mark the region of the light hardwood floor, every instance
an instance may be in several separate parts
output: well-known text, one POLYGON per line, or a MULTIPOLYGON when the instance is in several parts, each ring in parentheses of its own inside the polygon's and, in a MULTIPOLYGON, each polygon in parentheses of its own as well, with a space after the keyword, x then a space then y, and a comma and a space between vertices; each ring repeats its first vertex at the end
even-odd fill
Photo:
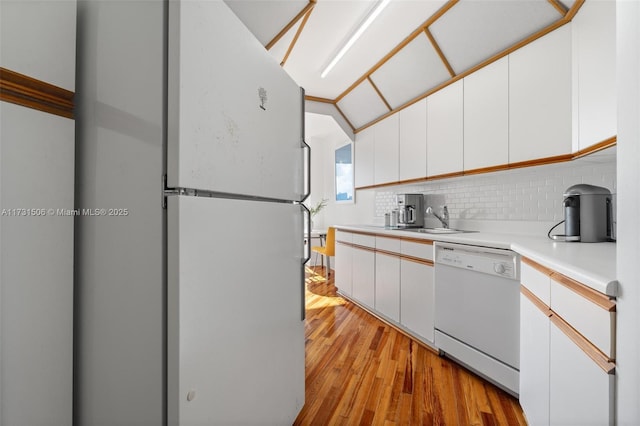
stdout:
POLYGON ((503 391, 449 360, 438 356, 434 351, 414 341, 337 294, 332 278, 325 282, 324 273, 318 266, 316 273, 307 268, 306 281, 306 404, 296 420, 295 425, 523 425, 527 425, 517 400, 503 391))

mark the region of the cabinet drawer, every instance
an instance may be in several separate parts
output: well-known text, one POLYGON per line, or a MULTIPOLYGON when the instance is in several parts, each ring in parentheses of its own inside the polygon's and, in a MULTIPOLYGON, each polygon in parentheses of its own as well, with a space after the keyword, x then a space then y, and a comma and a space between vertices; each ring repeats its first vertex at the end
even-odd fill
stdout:
POLYGON ((400 253, 401 240, 396 238, 391 238, 376 236, 375 245, 376 243, 376 249, 397 253, 400 253))
POLYGON ((425 243, 401 240, 400 250, 403 255, 419 258, 427 260, 433 260, 433 245, 431 241, 425 243))
POLYGON ((521 284, 548 306, 550 306, 550 275, 552 271, 546 269, 523 257, 521 264, 521 284))
POLYGON ((352 243, 352 239, 353 235, 351 232, 342 231, 340 230, 336 230, 335 235, 335 240, 350 243, 352 243))
POLYGON ((352 243, 354 244, 363 246, 368 247, 375 248, 376 238, 376 237, 372 235, 368 235, 358 234, 354 233, 352 236, 352 243))
POLYGON ((611 359, 615 359, 615 303, 607 298, 606 296, 586 287, 579 283, 554 273, 551 278, 551 309, 572 327, 611 359))

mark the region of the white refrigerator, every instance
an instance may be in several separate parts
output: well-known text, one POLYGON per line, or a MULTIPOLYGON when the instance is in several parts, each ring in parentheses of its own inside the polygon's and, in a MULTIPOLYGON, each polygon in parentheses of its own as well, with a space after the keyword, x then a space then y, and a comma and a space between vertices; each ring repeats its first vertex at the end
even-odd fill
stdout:
POLYGON ((115 210, 116 217, 79 217, 77 226, 76 271, 78 295, 75 414, 78 424, 277 425, 292 424, 304 403, 304 264, 308 257, 303 244, 306 209, 301 203, 308 195, 309 149, 304 140, 304 93, 222 1, 81 2, 79 13, 82 40, 79 55, 84 73, 80 103, 79 208, 115 210), (140 199, 130 194, 142 189, 146 194, 140 199))

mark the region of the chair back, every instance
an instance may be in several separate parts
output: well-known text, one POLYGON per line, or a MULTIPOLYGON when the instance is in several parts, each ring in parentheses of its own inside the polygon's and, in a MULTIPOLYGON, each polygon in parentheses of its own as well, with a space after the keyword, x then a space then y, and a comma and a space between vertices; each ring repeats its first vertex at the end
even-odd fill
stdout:
POLYGON ((329 227, 328 226, 325 249, 326 247, 326 255, 331 256, 335 256, 335 228, 333 227, 329 227))

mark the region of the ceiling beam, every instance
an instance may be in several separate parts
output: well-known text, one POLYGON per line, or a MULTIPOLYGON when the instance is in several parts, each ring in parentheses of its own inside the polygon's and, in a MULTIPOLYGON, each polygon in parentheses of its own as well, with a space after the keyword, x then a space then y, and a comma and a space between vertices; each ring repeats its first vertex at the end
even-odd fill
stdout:
POLYGON ((374 89, 377 94, 381 99, 390 112, 391 111, 394 110, 393 109, 382 94, 377 86, 373 81, 369 75, 367 79, 374 89))
POLYGON ((563 17, 567 15, 568 10, 564 4, 557 0, 548 0, 548 1, 563 17))
POLYGON ((289 23, 264 47, 269 50, 306 14, 315 6, 317 0, 309 0, 309 2, 289 23))
POLYGON ((300 25, 297 30, 295 35, 287 50, 283 59, 279 65, 284 66, 297 41, 308 20, 310 16, 313 11, 313 8, 310 8, 308 12, 304 16, 300 25))
POLYGON ((452 77, 456 77, 456 74, 443 52, 428 28, 424 28, 424 32, 428 38, 436 52, 442 61, 452 77))
POLYGON ((434 22, 438 19, 460 0, 450 0, 445 4, 439 10, 401 42, 370 69, 341 94, 336 99, 337 103, 356 87, 366 79, 397 53, 414 39, 434 22))

